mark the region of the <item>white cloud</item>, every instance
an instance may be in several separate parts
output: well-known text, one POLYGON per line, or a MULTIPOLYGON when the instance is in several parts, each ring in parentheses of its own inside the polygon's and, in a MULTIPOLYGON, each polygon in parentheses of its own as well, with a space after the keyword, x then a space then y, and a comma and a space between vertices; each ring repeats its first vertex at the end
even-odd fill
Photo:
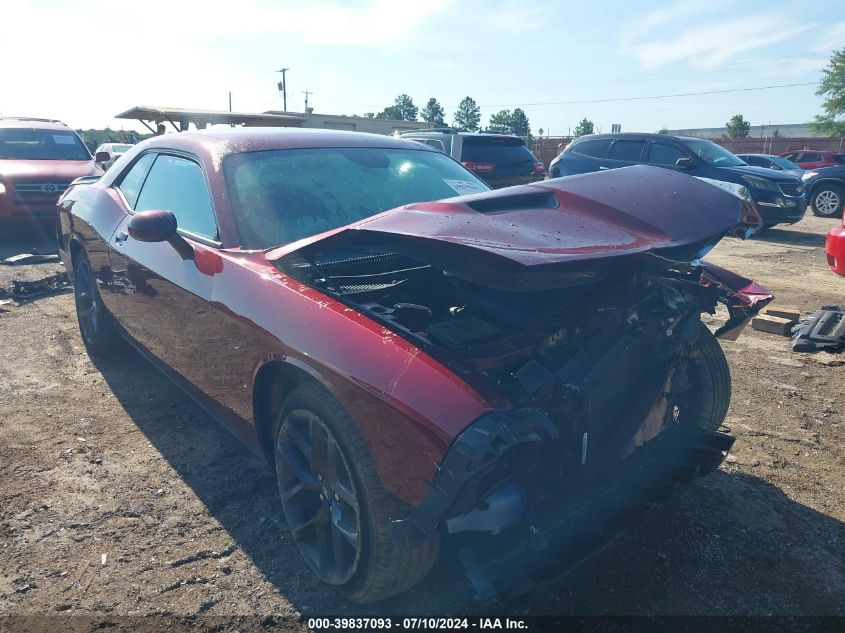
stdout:
POLYGON ((707 12, 711 12, 720 7, 725 3, 714 0, 707 2, 692 2, 688 0, 682 0, 666 8, 659 9, 650 13, 643 18, 642 25, 647 28, 655 28, 664 26, 673 23, 684 21, 707 12))
POLYGON ((724 64, 741 53, 788 40, 810 29, 809 25, 784 28, 782 25, 791 23, 782 16, 770 16, 768 17, 744 17, 688 28, 673 38, 652 40, 643 42, 622 44, 622 53, 634 55, 645 68, 655 68, 673 62, 686 60, 695 68, 706 68, 724 64))
MULTIPOLYGON (((254 110, 275 97, 272 59, 253 61, 238 53, 236 46, 251 36, 269 36, 301 48, 309 45, 378 48, 419 38, 429 21, 443 11, 451 0, 431 0, 397 15, 395 3, 379 0, 346 5, 338 2, 269 4, 254 0, 207 0, 203 2, 149 0, 142 5, 114 0, 81 0, 75 5, 57 6, 35 1, 20 0, 4 9, 0 56, 4 68, 0 112, 7 116, 21 115, 63 118, 74 127, 136 125, 113 120, 114 114, 135 105, 167 105, 226 110, 228 89, 235 90, 235 109, 254 110)), ((299 89, 321 89, 316 72, 308 85, 297 86, 293 103, 300 107, 299 89)))
POLYGON ((818 31, 814 36, 811 48, 812 52, 825 53, 830 54, 833 50, 837 50, 845 47, 845 21, 841 21, 826 26, 818 31))
POLYGON ((163 0, 146 0, 141 10, 137 4, 120 3, 113 0, 91 0, 95 13, 109 17, 116 23, 137 23, 139 10, 148 17, 150 29, 156 33, 168 33, 178 37, 196 39, 274 34, 295 38, 307 44, 341 46, 377 47, 403 40, 432 17, 441 13, 453 0, 430 0, 397 14, 395 1, 379 0, 353 4, 333 1, 304 3, 300 2, 270 3, 253 0, 238 0, 235 6, 230 0, 181 1, 163 0))

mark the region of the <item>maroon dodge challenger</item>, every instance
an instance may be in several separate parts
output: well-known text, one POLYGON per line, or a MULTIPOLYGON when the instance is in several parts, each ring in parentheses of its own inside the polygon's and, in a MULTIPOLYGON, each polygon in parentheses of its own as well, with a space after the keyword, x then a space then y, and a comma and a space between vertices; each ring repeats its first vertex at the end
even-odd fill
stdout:
POLYGON ((305 561, 319 578, 362 603, 405 591, 426 576, 447 533, 475 532, 460 553, 478 597, 491 597, 576 562, 628 527, 643 509, 665 499, 676 486, 718 467, 734 439, 718 431, 730 400, 730 374, 716 336, 733 336, 772 295, 754 282, 699 260, 724 235, 751 232, 761 219, 741 198, 683 174, 645 165, 493 191, 454 160, 421 144, 390 137, 341 132, 252 128, 187 132, 153 138, 132 148, 103 176, 77 179, 58 204, 60 257, 73 279, 81 339, 91 355, 117 353, 127 340, 275 468, 285 520, 305 561), (728 309, 728 321, 714 336, 699 318, 722 302, 728 309))

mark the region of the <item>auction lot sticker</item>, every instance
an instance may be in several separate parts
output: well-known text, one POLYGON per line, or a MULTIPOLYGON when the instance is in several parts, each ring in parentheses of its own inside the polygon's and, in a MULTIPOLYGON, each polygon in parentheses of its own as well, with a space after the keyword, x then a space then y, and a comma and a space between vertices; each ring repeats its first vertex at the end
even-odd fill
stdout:
POLYGON ((474 193, 478 193, 486 191, 480 184, 470 181, 457 180, 443 179, 443 182, 460 195, 465 195, 474 193))

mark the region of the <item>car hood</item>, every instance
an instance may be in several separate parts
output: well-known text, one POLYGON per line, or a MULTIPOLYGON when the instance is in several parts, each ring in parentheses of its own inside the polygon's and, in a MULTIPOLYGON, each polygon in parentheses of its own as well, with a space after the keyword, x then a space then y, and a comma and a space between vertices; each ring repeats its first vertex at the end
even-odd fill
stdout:
POLYGON ((65 181, 69 182, 78 177, 100 173, 93 160, 85 161, 45 160, 0 160, 0 177, 8 181, 20 182, 37 181, 47 179, 65 181))
POLYGON ((397 250, 463 279, 500 287, 534 289, 587 281, 604 266, 611 265, 625 256, 650 253, 685 261, 700 256, 733 228, 745 231, 761 222, 752 205, 714 186, 678 172, 651 166, 635 166, 616 170, 574 176, 439 201, 409 205, 267 252, 268 260, 280 262, 343 247, 397 250))
POLYGON ((808 177, 807 180, 815 180, 824 177, 829 177, 845 179, 845 166, 828 166, 830 167, 815 168, 803 171, 806 174, 813 173, 813 177, 808 177))
POLYGON ((800 176, 797 176, 763 167, 752 166, 747 166, 718 167, 719 170, 728 172, 743 176, 750 176, 763 178, 769 180, 782 182, 787 181, 791 182, 796 179, 800 180, 800 176))

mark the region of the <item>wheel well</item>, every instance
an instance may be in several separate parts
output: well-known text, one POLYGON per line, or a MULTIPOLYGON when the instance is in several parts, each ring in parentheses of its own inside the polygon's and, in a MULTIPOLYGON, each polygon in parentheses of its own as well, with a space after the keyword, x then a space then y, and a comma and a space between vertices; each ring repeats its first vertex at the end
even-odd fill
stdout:
POLYGON ((253 417, 262 451, 271 465, 274 463, 274 456, 272 432, 277 413, 280 409, 286 396, 296 387, 306 382, 315 381, 308 373, 290 364, 280 361, 273 361, 262 366, 255 378, 253 393, 253 417))
POLYGON ((72 266, 76 261, 77 256, 79 252, 83 250, 81 245, 76 240, 71 237, 70 242, 69 254, 70 254, 72 266))
POLYGON ((845 183, 837 179, 827 178, 816 181, 812 186, 810 194, 812 197, 816 193, 820 186, 827 185, 833 185, 841 189, 845 189, 845 183))

